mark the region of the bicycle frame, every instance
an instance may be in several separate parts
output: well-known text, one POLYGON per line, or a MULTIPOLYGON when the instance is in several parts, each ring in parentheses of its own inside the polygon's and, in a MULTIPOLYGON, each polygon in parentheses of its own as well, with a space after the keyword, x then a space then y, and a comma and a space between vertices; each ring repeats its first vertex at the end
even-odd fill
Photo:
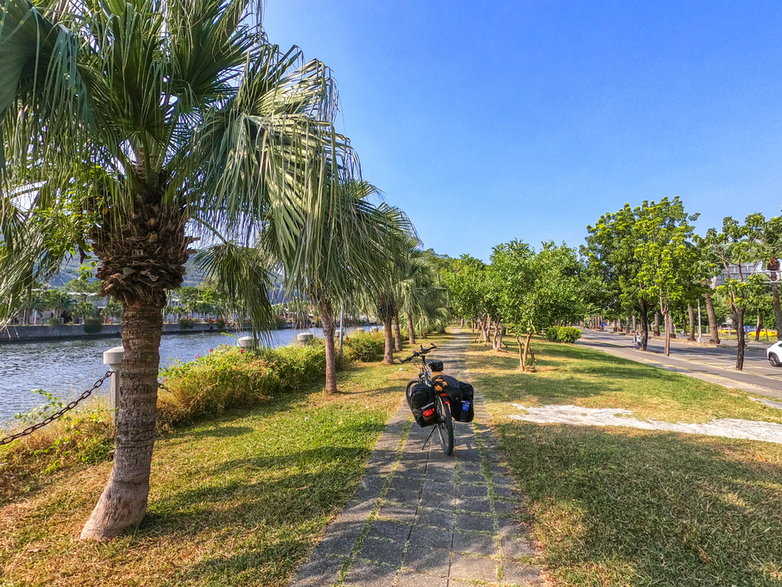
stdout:
MULTIPOLYGON (((451 406, 450 397, 447 393, 441 392, 436 394, 435 408, 437 413, 437 419, 422 447, 424 450, 436 429, 440 437, 444 453, 450 455, 453 451, 453 431, 451 415, 451 406)), ((433 388, 431 367, 427 363, 425 357, 429 352, 437 347, 433 345, 429 348, 420 347, 420 351, 413 351, 414 354, 400 362, 407 362, 417 357, 421 357, 421 364, 419 365, 418 382, 433 388)), ((410 400, 409 392, 412 383, 415 383, 415 378, 408 383, 406 394, 409 404, 410 400)))

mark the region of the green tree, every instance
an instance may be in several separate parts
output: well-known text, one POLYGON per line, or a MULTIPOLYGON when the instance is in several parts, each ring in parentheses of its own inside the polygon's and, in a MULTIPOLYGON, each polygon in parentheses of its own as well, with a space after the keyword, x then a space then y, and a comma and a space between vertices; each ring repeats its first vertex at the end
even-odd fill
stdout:
MULTIPOLYGON (((113 466, 107 485, 81 535, 86 539, 107 539, 140 522, 146 512, 155 425, 160 332, 166 293, 181 286, 191 243, 205 235, 211 242, 251 244, 264 222, 276 222, 282 249, 296 249, 295 234, 284 230, 304 209, 316 213, 328 205, 320 178, 335 159, 322 154, 342 148, 332 126, 336 98, 328 69, 317 60, 304 63, 298 48, 283 52, 265 41, 253 2, 238 0, 132 0, 34 4, 26 0, 7 0, 0 7, 0 116, 2 192, 0 196, 0 320, 8 320, 33 282, 55 271, 64 255, 73 250, 92 251, 99 261, 97 273, 104 292, 122 303, 124 362, 113 466)), ((262 303, 256 282, 236 281, 236 292, 262 303)))
POLYGON ((780 260, 782 256, 782 216, 773 217, 766 220, 763 214, 758 213, 747 216, 746 223, 753 239, 758 260, 763 262, 764 268, 768 273, 774 320, 777 333, 777 339, 782 340, 782 304, 780 300, 779 282, 780 260))
POLYGON ((581 247, 582 254, 587 260, 589 271, 592 277, 602 282, 603 286, 599 291, 592 287, 590 300, 593 304, 615 313, 620 313, 625 310, 638 315, 641 323, 641 348, 646 351, 648 340, 649 316, 654 304, 643 290, 643 284, 638 277, 641 270, 641 262, 636 256, 636 250, 642 243, 639 232, 636 228, 636 211, 629 204, 625 204, 622 209, 614 213, 606 213, 592 226, 587 226, 588 234, 585 245, 581 247), (600 290, 605 293, 600 296, 600 290))
POLYGON ((444 326, 443 322, 448 318, 446 289, 440 284, 434 255, 431 250, 423 251, 417 248, 417 242, 411 242, 402 261, 403 268, 399 288, 400 308, 406 318, 409 344, 416 344, 416 328, 424 335, 435 325, 444 326))
POLYGON ((634 253, 634 257, 638 264, 637 284, 642 295, 651 302, 657 304, 665 324, 665 354, 670 355, 670 342, 672 331, 671 306, 684 301, 692 285, 700 276, 695 273, 698 269, 699 253, 692 241, 694 228, 690 222, 696 221, 698 214, 688 216, 680 199, 676 197, 671 200, 664 198, 658 203, 646 202, 634 210, 635 219, 634 228, 637 244, 634 253))
POLYGON ((499 312, 503 320, 515 334, 518 344, 520 370, 534 369, 535 356, 531 346, 531 337, 545 328, 574 321, 581 317, 584 307, 580 276, 582 267, 578 260, 575 250, 564 245, 556 246, 550 242, 544 242, 541 251, 537 253, 525 243, 516 240, 495 247, 491 259, 490 271, 497 275, 501 287, 498 298, 499 312))
POLYGON ((730 217, 724 217, 721 232, 710 228, 702 242, 709 247, 712 255, 717 259, 725 277, 724 283, 717 288, 718 293, 722 296, 729 308, 737 334, 737 347, 736 370, 743 370, 745 347, 744 321, 747 308, 768 282, 762 275, 753 275, 753 270, 748 267, 757 264, 758 253, 754 218, 750 215, 743 224, 730 217))

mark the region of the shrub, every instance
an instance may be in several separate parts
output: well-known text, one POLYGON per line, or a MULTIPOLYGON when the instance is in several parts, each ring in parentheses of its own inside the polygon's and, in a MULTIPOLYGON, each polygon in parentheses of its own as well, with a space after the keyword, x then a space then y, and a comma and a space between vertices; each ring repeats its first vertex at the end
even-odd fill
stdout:
MULTIPOLYGON (((47 474, 75 466, 93 464, 109 459, 113 448, 114 427, 109 414, 99 401, 91 400, 88 409, 69 413, 61 419, 52 423, 30 435, 0 448, 0 500, 30 490, 35 484, 35 478, 42 473, 47 474)), ((50 394, 40 392, 48 401, 46 408, 32 410, 29 414, 16 416, 20 423, 9 430, 0 431, 0 436, 38 421, 64 405, 63 401, 50 394)))
POLYGON ((53 326, 54 327, 63 325, 63 321, 61 317, 53 316, 46 320, 46 324, 49 326, 53 326))
POLYGON ((553 326, 546 329, 546 334, 549 341, 554 342, 573 343, 581 337, 582 332, 579 328, 564 326, 553 326))
POLYGON ((322 342, 305 345, 292 345, 275 349, 252 351, 229 346, 221 346, 206 355, 187 363, 178 363, 164 370, 163 374, 165 387, 158 396, 158 418, 162 425, 169 426, 209 416, 215 416, 230 408, 253 406, 271 398, 274 394, 291 390, 314 382, 322 378, 325 368, 325 349, 322 342))
POLYGON ((353 361, 360 361, 365 362, 382 360, 384 352, 384 337, 379 333, 358 332, 344 339, 344 353, 346 358, 353 361))
POLYGON ((93 334, 101 332, 102 328, 102 323, 100 319, 95 318, 85 319, 83 327, 84 332, 89 334, 93 334))
POLYGON ((183 318, 179 318, 178 323, 181 329, 191 329, 195 326, 195 322, 193 319, 182 317, 183 318))

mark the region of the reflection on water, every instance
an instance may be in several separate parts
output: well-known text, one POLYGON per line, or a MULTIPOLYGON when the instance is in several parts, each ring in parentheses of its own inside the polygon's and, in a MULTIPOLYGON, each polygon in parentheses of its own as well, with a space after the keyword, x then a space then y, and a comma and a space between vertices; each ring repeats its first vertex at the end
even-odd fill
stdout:
MULTIPOLYGON (((0 345, 0 424, 18 413, 27 411, 43 403, 41 396, 31 393, 31 389, 43 389, 69 401, 79 395, 108 370, 102 363, 102 352, 121 343, 119 338, 100 338, 102 339, 41 341, 0 345)), ((211 333, 162 336, 160 347, 161 366, 165 367, 176 360, 188 361, 221 344, 235 345, 237 337, 249 335, 245 333, 211 333)), ((293 342, 298 334, 306 330, 282 329, 269 333, 270 346, 281 346, 293 342)), ((318 336, 322 336, 322 329, 308 329, 318 336)), ((99 392, 105 393, 106 385, 99 392)))

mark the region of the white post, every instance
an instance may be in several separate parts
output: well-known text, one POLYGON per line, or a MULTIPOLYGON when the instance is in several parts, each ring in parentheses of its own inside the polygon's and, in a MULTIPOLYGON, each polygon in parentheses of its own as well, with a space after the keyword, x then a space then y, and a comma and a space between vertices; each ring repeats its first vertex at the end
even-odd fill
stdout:
POLYGON ((116 422, 116 415, 120 405, 120 383, 121 367, 124 351, 123 346, 117 346, 108 350, 103 353, 103 362, 113 372, 110 378, 110 383, 109 398, 112 420, 116 422))
POLYGON ((241 348, 246 349, 253 348, 254 344, 254 340, 252 336, 239 337, 237 341, 237 346, 241 348))

